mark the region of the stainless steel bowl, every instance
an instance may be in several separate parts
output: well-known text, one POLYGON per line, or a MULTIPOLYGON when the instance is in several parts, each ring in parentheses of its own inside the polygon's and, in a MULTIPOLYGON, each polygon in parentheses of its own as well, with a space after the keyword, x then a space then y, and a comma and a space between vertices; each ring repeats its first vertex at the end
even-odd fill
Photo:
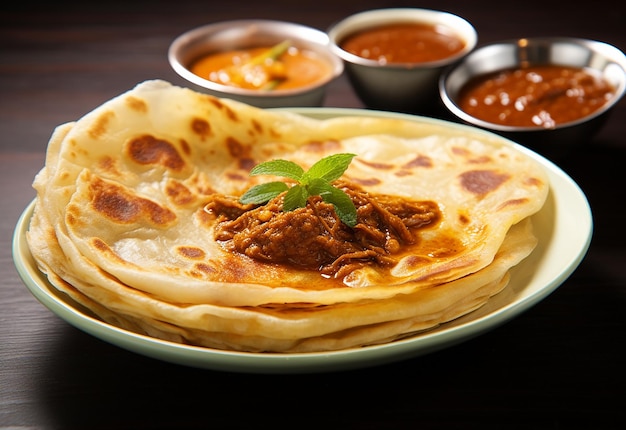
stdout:
POLYGON ((168 60, 174 71, 193 89, 219 97, 234 99, 255 106, 264 107, 322 106, 328 84, 343 72, 343 62, 329 50, 327 34, 313 28, 294 23, 270 20, 235 20, 210 24, 193 29, 178 36, 171 44, 168 51, 168 60), (270 46, 286 40, 290 40, 297 48, 314 51, 330 64, 332 72, 327 78, 309 86, 295 89, 267 91, 250 90, 220 84, 200 77, 190 71, 190 63, 211 52, 259 46, 270 46))
POLYGON ((449 67, 439 80, 439 90, 442 101, 451 113, 463 122, 495 132, 544 153, 548 152, 553 153, 562 147, 587 141, 595 134, 606 120, 611 110, 626 92, 626 56, 618 49, 604 42, 568 37, 541 37, 509 40, 487 45, 477 49, 456 65, 449 67), (616 88, 616 93, 612 99, 599 110, 588 116, 572 122, 558 124, 553 128, 508 126, 487 122, 472 116, 463 111, 457 103, 461 90, 468 81, 479 76, 503 70, 529 65, 550 65, 548 64, 594 69, 616 88))
POLYGON ((328 33, 332 50, 343 59, 348 77, 356 93, 366 106, 376 109, 398 111, 428 113, 436 102, 440 104, 437 89, 437 83, 441 73, 446 67, 462 58, 474 48, 477 42, 477 34, 473 26, 463 18, 442 11, 414 8, 392 8, 370 10, 349 16, 332 26, 328 33), (455 55, 442 60, 422 63, 380 65, 377 61, 360 57, 342 49, 340 44, 347 36, 365 29, 400 22, 414 22, 446 26, 457 34, 465 43, 464 49, 455 55))

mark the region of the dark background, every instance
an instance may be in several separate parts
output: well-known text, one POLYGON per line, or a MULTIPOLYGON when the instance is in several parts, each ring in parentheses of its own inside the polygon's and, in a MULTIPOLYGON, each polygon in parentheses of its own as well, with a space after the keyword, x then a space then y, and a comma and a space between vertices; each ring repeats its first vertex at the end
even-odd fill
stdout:
MULTIPOLYGON (((183 84, 170 69, 165 55, 170 42, 185 30, 215 21, 245 18, 269 18, 303 23, 323 30, 350 13, 373 8, 411 6, 445 10, 463 16, 476 26, 480 45, 503 39, 533 36, 575 36, 601 40, 626 50, 626 17, 619 3, 605 0, 583 3, 556 1, 330 1, 180 1, 55 2, 37 7, 28 2, 16 2, 0 7, 0 307, 0 428, 82 429, 129 428, 243 428, 261 427, 377 429, 381 428, 608 429, 626 428, 626 380, 624 344, 626 340, 626 260, 623 204, 626 181, 624 173, 626 105, 623 99, 602 131, 581 150, 555 160, 581 187, 589 199, 595 218, 594 237, 589 253, 577 271, 552 295, 516 319, 480 337, 451 348, 403 362, 361 370, 311 375, 250 375, 194 369, 157 361, 122 350, 89 336, 60 320, 36 301, 18 278, 11 256, 11 237, 18 216, 34 195, 31 185, 34 175, 42 167, 48 138, 55 126, 77 118, 143 80, 157 78, 183 84)), ((343 76, 330 86, 326 106, 362 107, 343 76)))

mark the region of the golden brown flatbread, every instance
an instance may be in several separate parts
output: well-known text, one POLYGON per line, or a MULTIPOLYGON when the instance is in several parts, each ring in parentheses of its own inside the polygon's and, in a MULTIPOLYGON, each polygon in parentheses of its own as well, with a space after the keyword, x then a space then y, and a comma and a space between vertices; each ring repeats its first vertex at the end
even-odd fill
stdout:
POLYGON ((507 285, 508 270, 531 252, 536 243, 528 217, 542 208, 549 188, 547 177, 538 163, 494 137, 426 122, 363 116, 344 116, 319 121, 289 112, 263 110, 229 100, 218 99, 159 81, 148 81, 106 103, 75 122, 58 127, 49 142, 46 163, 34 182, 38 195, 27 239, 34 257, 53 284, 113 324, 159 337, 211 347, 248 351, 309 351, 338 349, 389 341, 431 327, 474 310, 507 285), (318 271, 289 264, 267 263, 228 249, 214 237, 217 221, 206 213, 205 204, 216 196, 237 196, 268 177, 252 177, 247 173, 257 163, 282 157, 306 168, 324 156, 342 152, 357 154, 343 178, 374 195, 435 203, 440 214, 438 221, 418 232, 416 242, 389 256, 391 264, 363 264, 341 277, 323 277, 318 271))

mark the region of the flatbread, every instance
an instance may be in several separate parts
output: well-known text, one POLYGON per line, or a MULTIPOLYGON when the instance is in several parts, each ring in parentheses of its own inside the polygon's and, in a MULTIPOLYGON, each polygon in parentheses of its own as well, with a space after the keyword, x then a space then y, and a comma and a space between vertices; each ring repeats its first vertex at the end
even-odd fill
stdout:
POLYGON ((494 138, 451 129, 442 124, 363 116, 317 120, 288 112, 263 110, 229 100, 218 99, 159 81, 148 81, 111 100, 75 122, 58 126, 49 143, 45 165, 33 182, 38 195, 27 239, 34 257, 52 283, 112 323, 160 337, 212 347, 256 351, 304 351, 336 349, 387 341, 432 327, 475 309, 507 285, 508 270, 531 252, 536 243, 528 217, 542 208, 550 185, 539 163, 494 138), (341 278, 323 278, 317 271, 289 265, 269 264, 229 250, 215 239, 216 223, 203 208, 212 195, 238 196, 251 186, 270 179, 249 176, 248 172, 257 163, 278 158, 294 161, 306 169, 322 157, 341 152, 357 154, 344 177, 369 193, 437 203, 442 218, 420 232, 417 242, 401 251, 389 267, 368 263, 341 278))
MULTIPOLYGON (((255 351, 306 352, 342 349, 385 342, 432 328, 477 309, 506 286, 509 280, 509 269, 531 253, 537 241, 531 232, 532 225, 529 218, 512 228, 491 264, 480 271, 452 282, 385 299, 304 307, 230 307, 207 304, 190 304, 166 302, 116 282, 105 273, 94 269, 89 277, 76 277, 72 274, 71 261, 79 257, 70 253, 54 252, 56 256, 64 255, 70 258, 53 261, 55 272, 50 268, 44 269, 53 284, 109 323, 143 334, 149 334, 163 339, 216 348, 225 348, 240 351, 255 351)), ((61 238, 61 243, 67 246, 67 238, 61 238)))

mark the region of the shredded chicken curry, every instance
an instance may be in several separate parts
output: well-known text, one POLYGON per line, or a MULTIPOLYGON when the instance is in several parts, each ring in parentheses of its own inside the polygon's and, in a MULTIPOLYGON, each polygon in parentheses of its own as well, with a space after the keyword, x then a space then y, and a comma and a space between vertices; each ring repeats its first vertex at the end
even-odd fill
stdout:
POLYGON ((229 251, 241 253, 255 259, 271 263, 286 264, 320 271, 322 275, 340 278, 365 264, 393 265, 395 261, 388 256, 400 252, 403 246, 414 244, 417 240, 417 230, 435 224, 441 217, 437 204, 429 201, 414 201, 395 196, 370 194, 354 184, 338 180, 335 185, 347 193, 357 207, 357 225, 352 229, 340 221, 331 204, 324 202, 320 196, 309 197, 306 207, 287 212, 282 211, 282 194, 262 206, 240 204, 236 198, 217 194, 213 195, 204 210, 217 217, 216 239, 229 251))

